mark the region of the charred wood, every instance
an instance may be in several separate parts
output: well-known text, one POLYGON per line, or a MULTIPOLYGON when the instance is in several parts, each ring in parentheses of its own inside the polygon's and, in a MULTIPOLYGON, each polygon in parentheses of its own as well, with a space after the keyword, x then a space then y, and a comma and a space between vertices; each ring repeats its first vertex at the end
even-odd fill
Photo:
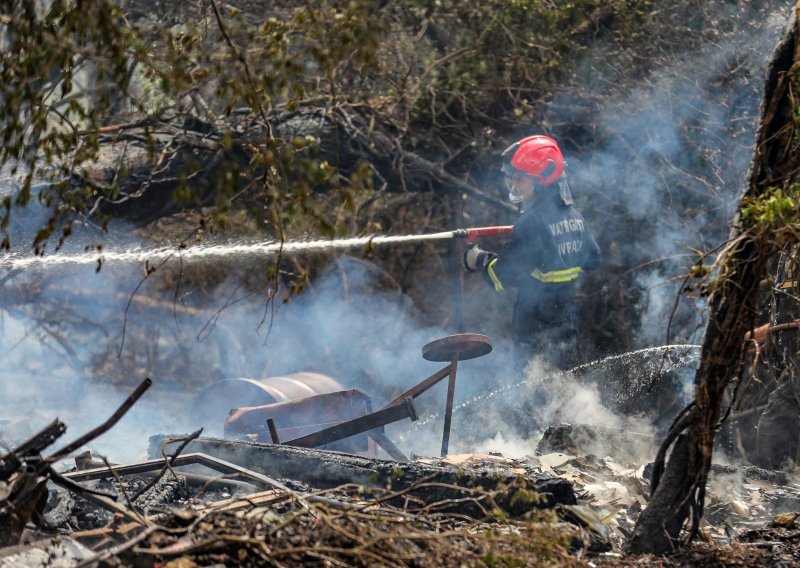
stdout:
MULTIPOLYGON (((397 491, 411 489, 411 496, 429 503, 440 501, 461 499, 475 489, 490 491, 510 486, 515 488, 507 496, 507 504, 513 500, 513 493, 520 491, 539 494, 536 506, 545 508, 561 504, 575 504, 577 500, 572 484, 564 479, 537 474, 520 473, 486 467, 470 469, 416 462, 401 463, 324 450, 208 438, 200 438, 188 444, 188 451, 205 453, 275 477, 304 483, 315 489, 329 489, 348 484, 356 484, 369 488, 384 489, 389 487, 397 491), (419 484, 419 489, 413 489, 414 484, 419 484)), ((531 501, 523 499, 518 505, 530 508, 531 501)), ((154 437, 150 444, 158 443, 158 437, 154 437)))
POLYGON ((39 505, 40 501, 46 496, 46 478, 37 474, 28 472, 21 472, 12 482, 12 488, 7 498, 0 502, 0 547, 11 546, 19 543, 26 525, 39 505))
POLYGON ((0 465, 0 481, 9 482, 8 493, 0 498, 0 546, 10 546, 18 543, 26 525, 46 494, 46 477, 42 474, 48 469, 40 454, 66 431, 66 427, 60 420, 55 420, 40 432, 4 456, 0 465))
POLYGON ((554 452, 562 452, 577 455, 584 455, 589 454, 599 456, 610 455, 616 459, 625 460, 645 456, 652 456, 655 452, 655 440, 651 435, 627 431, 622 429, 580 424, 559 424, 547 428, 537 446, 536 451, 539 455, 554 452))
POLYGON ((0 459, 0 481, 7 481, 11 475, 20 469, 26 457, 32 457, 37 456, 66 432, 66 425, 57 419, 56 419, 41 431, 19 446, 11 451, 0 459))
POLYGON ((3 475, 9 475, 0 481, 10 480, 8 491, 0 500, 0 546, 9 546, 19 543, 26 525, 34 513, 43 510, 47 495, 46 485, 48 478, 75 493, 82 494, 86 499, 135 521, 142 521, 137 516, 108 497, 63 478, 51 468, 53 464, 112 428, 136 402, 152 383, 151 379, 145 379, 111 416, 102 424, 45 458, 40 453, 62 435, 67 428, 60 421, 55 420, 42 431, 3 458, 3 475))

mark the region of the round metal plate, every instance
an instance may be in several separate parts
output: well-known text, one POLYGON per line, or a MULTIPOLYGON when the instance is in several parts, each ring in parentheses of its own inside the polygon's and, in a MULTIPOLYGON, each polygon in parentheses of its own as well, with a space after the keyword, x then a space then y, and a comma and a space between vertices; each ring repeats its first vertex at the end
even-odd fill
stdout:
POLYGON ((445 362, 450 362, 455 354, 459 360, 467 360, 483 356, 491 352, 493 347, 492 340, 486 335, 474 333, 466 333, 447 336, 430 342, 424 345, 422 349, 423 358, 430 361, 445 362))

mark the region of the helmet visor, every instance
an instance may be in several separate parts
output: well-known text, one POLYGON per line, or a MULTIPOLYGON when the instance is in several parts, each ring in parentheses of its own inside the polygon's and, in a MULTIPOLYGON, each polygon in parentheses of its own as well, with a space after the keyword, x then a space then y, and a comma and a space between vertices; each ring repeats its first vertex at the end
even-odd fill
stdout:
POLYGON ((523 195, 519 193, 517 186, 520 176, 512 173, 513 174, 506 174, 504 177, 504 185, 508 192, 508 198, 511 203, 515 204, 520 203, 523 199, 523 195))
POLYGON ((516 177, 512 174, 513 175, 505 175, 503 179, 505 188, 510 192, 515 190, 516 181, 516 177))

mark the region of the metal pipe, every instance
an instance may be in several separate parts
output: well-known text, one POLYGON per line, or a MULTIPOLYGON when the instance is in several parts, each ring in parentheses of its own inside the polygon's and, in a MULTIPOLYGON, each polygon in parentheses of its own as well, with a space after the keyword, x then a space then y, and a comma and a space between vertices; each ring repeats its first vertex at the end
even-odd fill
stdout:
POLYGON ((267 423, 272 443, 275 444, 280 444, 280 440, 278 434, 275 422, 273 418, 268 418, 267 423))
POLYGON ((382 408, 388 408, 400 403, 407 398, 416 398, 432 387, 439 383, 449 372, 449 367, 445 367, 423 381, 404 392, 385 404, 382 408))
POLYGON ((444 421, 442 444, 441 453, 441 457, 446 457, 448 453, 452 414, 456 379, 457 368, 459 356, 459 352, 453 352, 451 362, 449 369, 449 376, 447 398, 444 421))
POLYGON ((470 228, 453 231, 453 237, 465 238, 468 243, 473 244, 480 238, 498 236, 506 237, 510 235, 513 229, 513 225, 509 225, 505 226, 497 226, 470 228))

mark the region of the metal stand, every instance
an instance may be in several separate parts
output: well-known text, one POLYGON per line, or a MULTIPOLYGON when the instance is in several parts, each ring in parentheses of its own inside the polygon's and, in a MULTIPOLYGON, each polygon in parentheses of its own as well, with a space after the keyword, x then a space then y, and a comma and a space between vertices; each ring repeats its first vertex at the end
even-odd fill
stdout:
MULTIPOLYGON (((441 451, 441 457, 446 457, 448 453, 458 361, 472 359, 488 354, 492 349, 492 342, 489 337, 481 334, 468 333, 448 336, 428 343, 422 348, 423 358, 432 361, 450 361, 449 365, 415 388, 425 386, 423 392, 438 382, 445 376, 449 376, 443 431, 441 451), (432 384, 427 384, 430 380, 432 384)), ((415 393, 411 396, 416 396, 421 393, 415 393)))
POLYGON ((413 404, 414 399, 449 376, 441 452, 441 456, 445 457, 448 453, 458 361, 472 359, 488 354, 493 348, 491 339, 486 335, 470 333, 448 336, 430 342, 422 348, 423 359, 434 361, 450 361, 448 365, 396 397, 387 403, 380 409, 350 420, 334 424, 316 432, 282 442, 278 439, 278 433, 274 418, 269 418, 267 422, 272 443, 310 448, 322 446, 359 434, 364 433, 387 451, 392 458, 398 461, 409 461, 380 428, 391 423, 407 418, 413 421, 417 419, 417 414, 413 404))

